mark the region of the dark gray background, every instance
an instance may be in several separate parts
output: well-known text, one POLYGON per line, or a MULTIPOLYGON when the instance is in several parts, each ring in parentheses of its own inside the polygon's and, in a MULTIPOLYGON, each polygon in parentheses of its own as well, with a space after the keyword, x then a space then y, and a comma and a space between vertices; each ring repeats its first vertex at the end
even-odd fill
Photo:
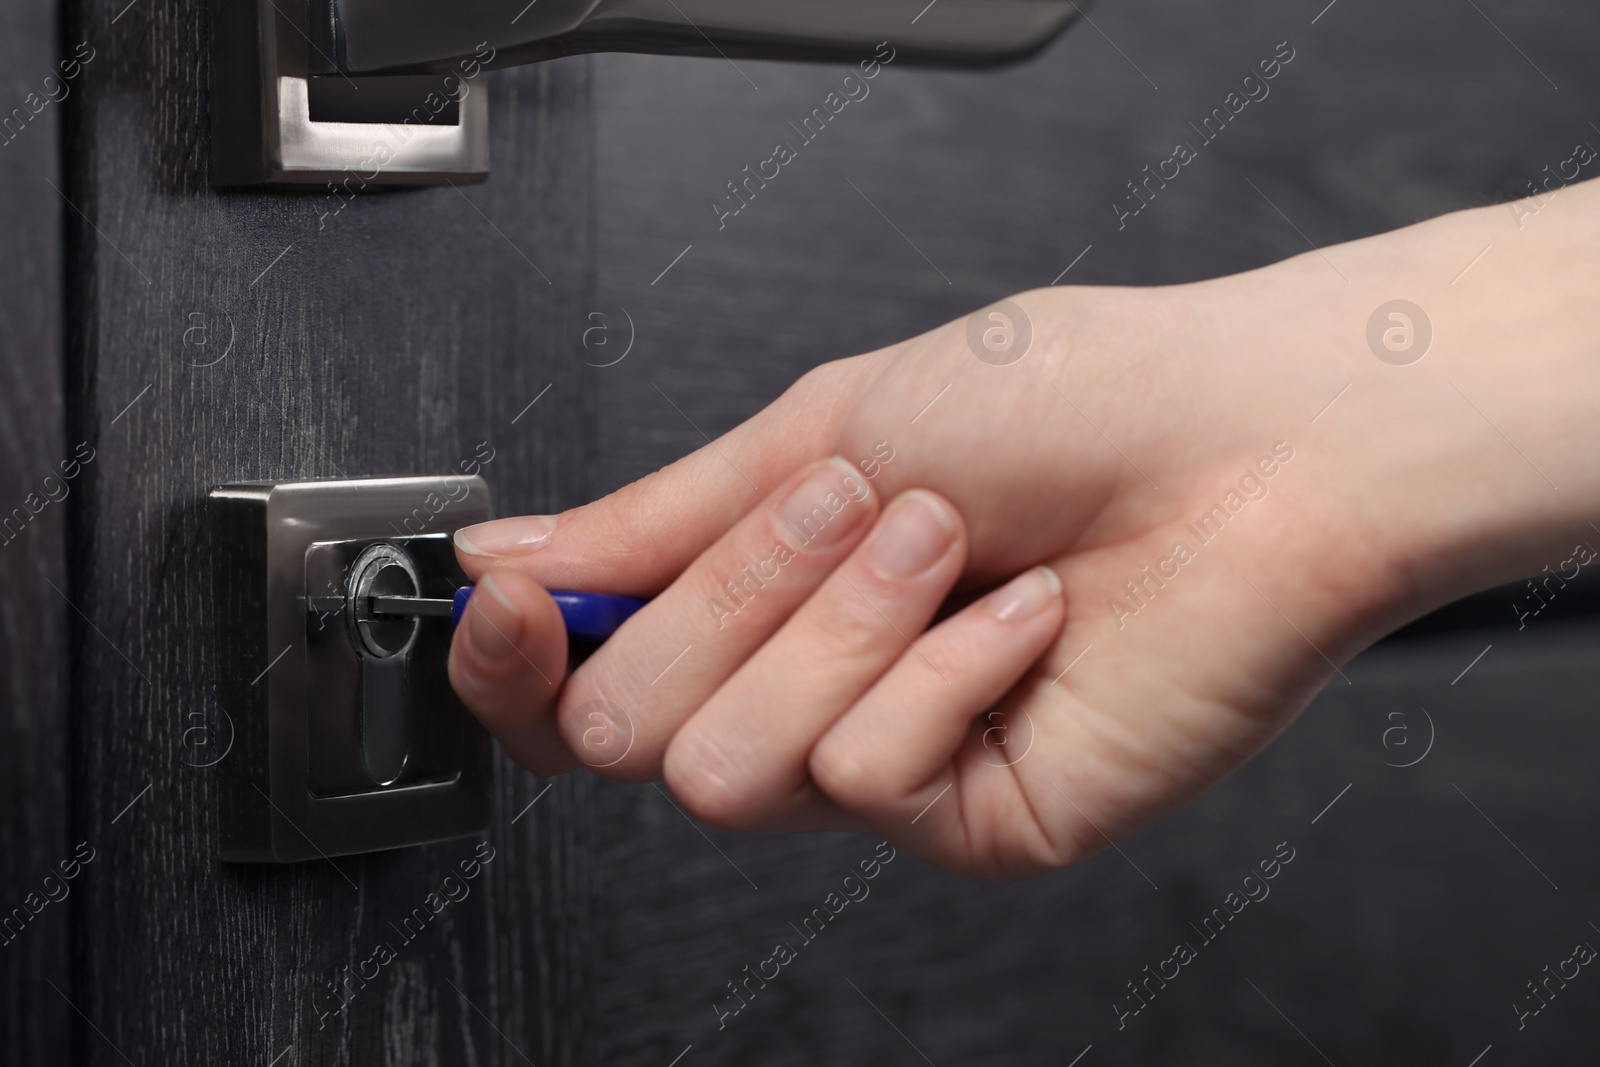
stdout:
MULTIPOLYGON (((1554 967, 1581 938, 1600 946, 1595 773, 1600 727, 1593 719, 1600 633, 1580 622, 1537 621, 1521 634, 1499 623, 1391 645, 1362 659, 1268 754, 1190 809, 1076 869, 1000 888, 967 882, 905 857, 721 1033, 711 1006, 872 848, 865 838, 701 835, 652 787, 602 787, 605 1063, 634 1065, 697 1064, 1068 1063, 1093 1044, 1081 1063, 1407 1063, 1511 1063, 1591 1062, 1600 1032, 1600 978, 1585 972, 1520 1034, 1511 1004, 1546 963, 1554 967), (1282 840, 1298 850, 1265 903, 1253 905, 1121 1034, 1110 1004, 1282 840)), ((663 464, 752 415, 808 367, 913 335, 1017 290, 1048 284, 1091 243, 1065 282, 1143 285, 1203 278, 1514 195, 1583 140, 1600 146, 1600 67, 1593 61, 1600 11, 1577 3, 1468 0, 1193 3, 1108 2, 1032 63, 995 73, 946 73, 891 66, 721 232, 707 202, 822 100, 844 68, 609 56, 595 60, 600 303, 632 315, 638 338, 626 361, 601 371, 600 486, 611 488, 663 464), (1110 205, 1141 175, 1285 39, 1297 57, 1122 233, 1110 205), (853 181, 938 268, 931 267, 845 180, 853 181)), ((1512 621, 1509 596, 1488 604, 1488 619, 1512 621)))

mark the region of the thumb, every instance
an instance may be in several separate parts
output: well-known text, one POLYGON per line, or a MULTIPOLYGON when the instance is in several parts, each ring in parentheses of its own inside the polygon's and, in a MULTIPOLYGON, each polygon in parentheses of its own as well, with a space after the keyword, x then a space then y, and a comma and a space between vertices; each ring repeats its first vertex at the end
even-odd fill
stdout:
POLYGON ((548 593, 524 575, 510 572, 483 577, 453 638, 447 669, 453 686, 460 697, 515 761, 538 774, 560 774, 577 764, 558 730, 554 710, 568 655, 567 637, 559 610, 548 593))
POLYGON ((527 574, 546 587, 645 596, 657 594, 790 474, 811 460, 831 454, 839 420, 850 410, 865 368, 859 357, 821 366, 804 377, 766 409, 728 433, 687 456, 592 503, 552 516, 524 516, 497 520, 459 530, 454 537, 461 566, 474 580, 492 568, 510 567, 527 574))

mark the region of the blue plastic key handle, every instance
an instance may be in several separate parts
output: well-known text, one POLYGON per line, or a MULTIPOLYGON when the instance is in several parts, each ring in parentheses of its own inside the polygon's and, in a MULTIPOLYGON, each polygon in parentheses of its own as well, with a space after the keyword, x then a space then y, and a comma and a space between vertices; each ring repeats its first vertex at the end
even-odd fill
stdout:
MULTIPOLYGON (((561 613, 570 636, 597 643, 609 638, 622 624, 645 604, 644 600, 622 595, 552 590, 551 594, 561 613)), ((476 587, 462 586, 454 595, 452 605, 452 621, 458 625, 476 587)))

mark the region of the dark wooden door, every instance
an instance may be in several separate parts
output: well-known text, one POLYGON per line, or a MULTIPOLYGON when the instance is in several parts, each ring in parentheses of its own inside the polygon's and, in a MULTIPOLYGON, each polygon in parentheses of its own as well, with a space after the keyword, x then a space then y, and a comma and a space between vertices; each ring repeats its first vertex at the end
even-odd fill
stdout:
POLYGON ((1079 868, 1012 886, 977 885, 898 856, 862 902, 726 1028, 712 1006, 873 847, 848 835, 729 835, 693 825, 657 788, 532 778, 496 757, 495 818, 485 838, 284 868, 223 866, 217 859, 214 761, 229 739, 218 705, 206 489, 233 480, 438 472, 492 442, 487 476, 502 514, 568 507, 667 462, 756 411, 810 365, 910 335, 1013 290, 1056 282, 1157 283, 1251 267, 1304 247, 1251 181, 1320 245, 1516 194, 1597 121, 1592 11, 1563 3, 1219 5, 1110 4, 1031 65, 992 75, 892 71, 724 232, 705 202, 833 85, 831 68, 620 57, 552 63, 490 77, 493 176, 486 186, 361 194, 331 218, 322 193, 217 193, 208 186, 207 14, 200 0, 74 0, 65 7, 0 1, 0 347, 0 628, 5 706, 0 716, 0 1061, 33 1064, 936 1064, 1583 1062, 1600 1034, 1579 984, 1521 1033, 1509 1004, 1585 935, 1600 868, 1592 848, 1599 633, 1583 612, 1518 635, 1502 605, 1374 652, 1263 758, 1189 810, 1079 868), (1109 204, 1183 125, 1285 38, 1300 54, 1251 121, 1124 231, 1109 204), (1123 1031, 1111 1003, 1281 841, 1296 851, 1275 890, 1123 1031), (469 895, 421 938, 405 939, 393 926, 485 842, 493 856, 469 895), (633 352, 611 368, 584 364, 583 331, 626 310, 635 325, 633 352), (364 982, 356 968, 389 941, 395 958, 364 982), (1399 744, 1436 740, 1421 763, 1399 744))
POLYGON ((298 194, 214 191, 209 184, 208 13, 200 0, 91 0, 55 16, 46 6, 6 2, 0 44, 9 91, 18 98, 76 56, 70 90, 5 149, 5 414, 7 507, 65 459, 80 464, 64 502, 50 504, 4 551, 7 708, 2 756, 8 815, 0 852, 4 891, 18 903, 62 860, 76 863, 69 890, 4 949, 6 1063, 545 1064, 593 1062, 593 781, 564 778, 528 808, 546 784, 499 764, 492 824, 484 838, 281 868, 219 863, 214 761, 227 747, 230 726, 219 708, 207 490, 226 481, 450 472, 489 441, 494 457, 484 470, 503 512, 552 510, 587 497, 596 430, 593 372, 574 356, 591 306, 593 181, 587 62, 552 63, 492 78, 494 180, 489 185, 364 192, 330 216, 324 189, 298 194), (463 859, 490 857, 468 895, 414 939, 397 927, 463 859), (385 942, 394 950, 375 978, 357 973, 385 942))
POLYGON ((68 790, 68 651, 73 612, 67 601, 67 539, 73 487, 59 466, 74 452, 67 435, 62 338, 63 202, 53 187, 63 181, 58 165, 60 105, 46 102, 42 79, 55 71, 56 23, 51 4, 0 3, 0 185, 0 434, 0 698, 0 893, 0 1059, 7 1063, 46 1062, 66 1041, 71 1010, 58 991, 71 988, 69 921, 75 905, 57 864, 70 860, 68 790))

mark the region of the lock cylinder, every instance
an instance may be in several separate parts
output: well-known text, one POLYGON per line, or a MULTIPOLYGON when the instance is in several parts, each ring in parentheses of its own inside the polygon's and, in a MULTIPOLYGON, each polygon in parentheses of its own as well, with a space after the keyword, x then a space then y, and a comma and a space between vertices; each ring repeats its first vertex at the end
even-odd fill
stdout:
POLYGON ((402 548, 382 542, 368 546, 356 559, 349 572, 345 612, 360 661, 361 715, 360 729, 362 757, 373 784, 386 787, 398 781, 404 771, 409 749, 407 724, 409 660, 420 626, 420 619, 373 613, 375 596, 415 596, 420 586, 415 567, 402 548))
POLYGON ((351 568, 345 610, 357 648, 369 655, 380 659, 404 654, 414 640, 421 621, 417 618, 374 612, 374 597, 415 597, 419 589, 419 582, 414 565, 402 550, 390 544, 378 543, 366 549, 351 568))

